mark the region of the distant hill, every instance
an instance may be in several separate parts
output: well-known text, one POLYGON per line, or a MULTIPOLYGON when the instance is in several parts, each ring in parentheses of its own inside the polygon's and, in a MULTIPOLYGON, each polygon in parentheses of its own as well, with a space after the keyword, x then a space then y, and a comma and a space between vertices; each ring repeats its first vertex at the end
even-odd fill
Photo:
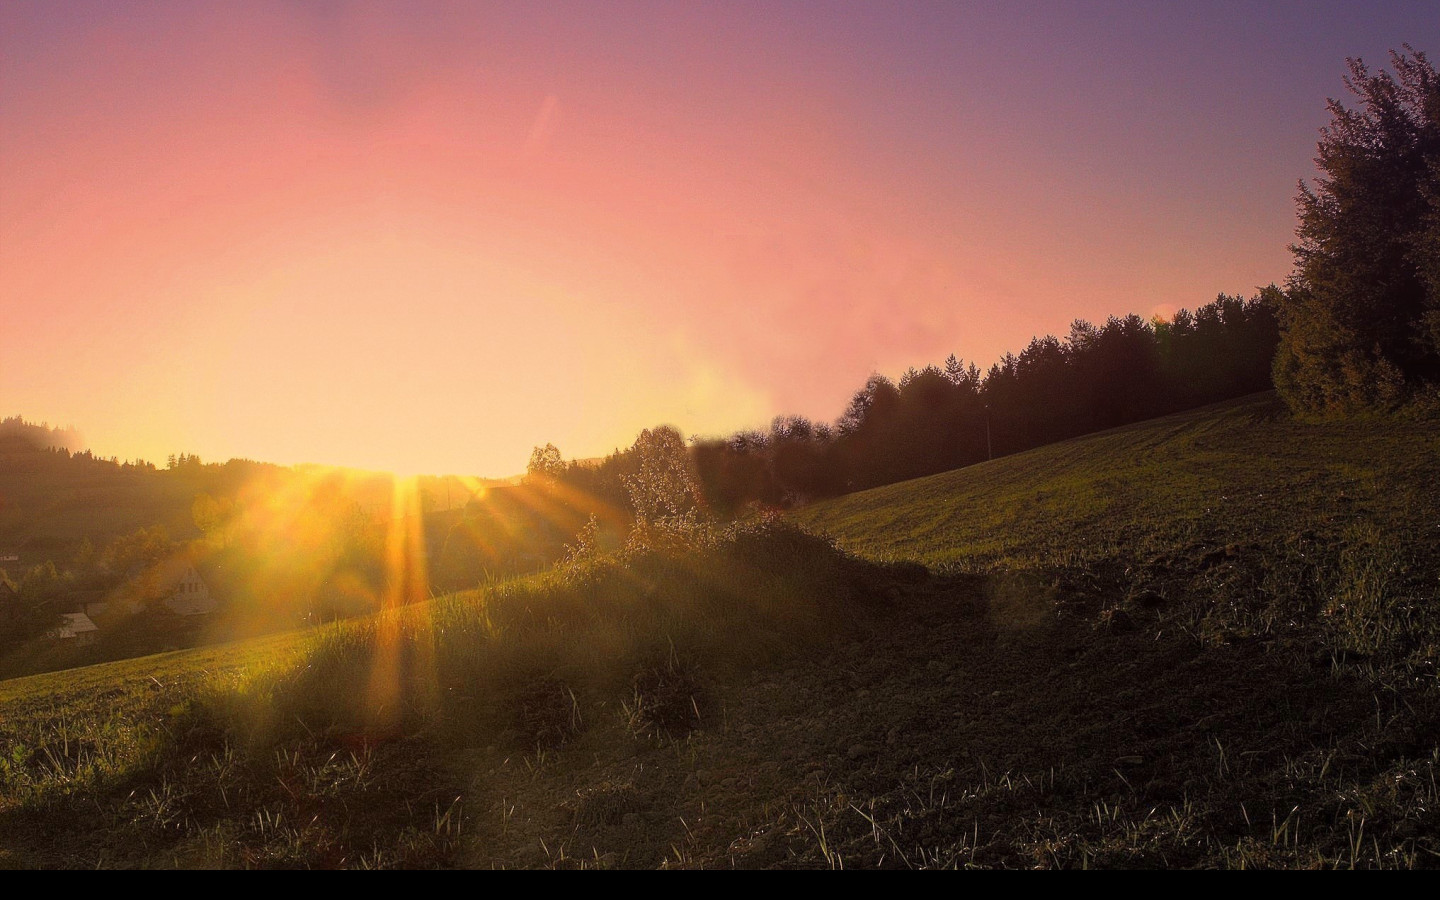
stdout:
POLYGON ((190 508, 198 487, 180 474, 93 457, 89 454, 36 448, 33 444, 13 442, 0 449, 0 552, 0 556, 19 555, 18 563, 6 564, 12 571, 51 560, 66 562, 86 538, 98 545, 144 526, 163 525, 177 540, 200 535, 190 518, 190 508))
POLYGON ((0 631, 0 672, 7 675, 83 665, 306 625, 375 611, 397 576, 396 552, 404 553, 408 601, 516 574, 540 571, 558 559, 593 514, 614 529, 623 527, 603 505, 551 485, 450 475, 402 478, 386 473, 317 465, 282 466, 243 460, 209 464, 187 453, 169 458, 163 468, 146 462, 122 462, 59 446, 73 434, 17 420, 9 420, 0 447, 0 568, 16 585, 38 572, 16 612, 0 609, 0 625, 22 619, 30 624, 0 631), (173 628, 151 616, 104 623, 96 640, 63 652, 44 636, 43 616, 77 612, 96 597, 140 589, 160 558, 182 559, 195 566, 221 606, 201 627, 173 628))
MULTIPOLYGON (((348 499, 369 512, 388 509, 394 498, 393 475, 317 465, 282 466, 240 459, 211 464, 183 455, 173 467, 103 458, 79 449, 79 434, 72 429, 53 429, 14 417, 0 422, 0 557, 18 556, 0 565, 12 573, 52 560, 62 566, 87 539, 97 549, 119 536, 157 525, 164 526, 172 540, 185 541, 201 536, 192 516, 192 505, 199 494, 234 498, 245 488, 262 482, 273 488, 298 480, 315 483, 341 473, 348 499)), ((416 479, 428 513, 462 509, 477 493, 511 484, 512 480, 449 476, 422 476, 416 479)), ((443 532, 433 542, 437 551, 444 541, 443 532)))
POLYGON ((79 432, 72 427, 52 427, 43 422, 39 423, 27 421, 18 415, 0 419, 0 453, 21 449, 62 449, 73 452, 83 448, 83 440, 79 432))

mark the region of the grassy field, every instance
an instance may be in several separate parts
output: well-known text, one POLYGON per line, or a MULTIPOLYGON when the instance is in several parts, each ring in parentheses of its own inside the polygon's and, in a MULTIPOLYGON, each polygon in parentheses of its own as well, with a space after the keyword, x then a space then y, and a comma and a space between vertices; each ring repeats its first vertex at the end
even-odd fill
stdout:
POLYGON ((792 517, 845 549, 773 521, 674 535, 623 556, 584 556, 544 575, 317 632, 0 682, 0 865, 19 867, 1105 867, 1435 867, 1440 861, 1440 693, 1435 671, 1440 557, 1440 426, 1397 423, 1309 425, 1292 422, 1271 395, 1259 395, 821 504, 792 517))
POLYGON ((1265 393, 1071 440, 959 470, 867 491, 810 507, 795 517, 804 524, 837 535, 844 545, 867 557, 912 559, 933 567, 972 570, 1094 563, 1126 554, 1162 553, 1192 545, 1270 541, 1297 529, 1337 531, 1359 524, 1433 542, 1440 534, 1435 478, 1440 472, 1440 428, 1426 423, 1366 422, 1302 424, 1292 421, 1272 393, 1265 393))
POLYGON ((1293 422, 1273 394, 1266 393, 1089 436, 944 474, 856 494, 803 510, 795 519, 866 559, 915 561, 942 573, 1046 573, 1062 591, 1064 602, 1099 604, 1099 615, 1127 618, 1159 608, 1168 621, 1211 643, 1246 637, 1275 638, 1291 630, 1327 640, 1336 652, 1404 668, 1409 676, 1434 681, 1440 588, 1440 429, 1435 424, 1384 422, 1305 424, 1293 422))

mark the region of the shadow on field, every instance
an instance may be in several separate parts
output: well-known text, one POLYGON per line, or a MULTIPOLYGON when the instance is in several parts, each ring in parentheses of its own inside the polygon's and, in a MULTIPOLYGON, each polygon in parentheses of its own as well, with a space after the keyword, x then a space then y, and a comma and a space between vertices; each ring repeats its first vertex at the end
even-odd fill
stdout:
POLYGON ((692 865, 759 867, 1018 867, 1151 866, 1426 867, 1440 862, 1434 815, 1440 762, 1440 706, 1433 692, 1384 690, 1352 668, 1318 664, 1306 646, 1247 639, 1209 646, 1152 614, 1121 629, 1095 615, 1091 600, 1066 596, 1056 577, 1025 573, 991 577, 934 578, 898 606, 895 622, 823 669, 792 669, 734 698, 728 736, 715 736, 695 765, 717 773, 671 810, 697 832, 696 847, 728 846, 728 852, 698 851, 692 865), (945 601, 957 596, 981 603, 982 616, 960 614, 945 601), (744 835, 723 840, 725 823, 741 823, 744 835))

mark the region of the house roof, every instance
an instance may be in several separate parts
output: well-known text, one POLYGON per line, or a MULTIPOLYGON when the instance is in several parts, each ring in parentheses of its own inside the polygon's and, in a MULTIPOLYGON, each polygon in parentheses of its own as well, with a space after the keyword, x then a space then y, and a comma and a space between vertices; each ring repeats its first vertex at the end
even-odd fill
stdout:
POLYGON ((131 582, 139 581, 142 577, 147 580, 147 587, 163 593, 176 590, 181 583, 192 580, 205 581, 198 567, 187 556, 180 555, 163 559, 143 571, 127 576, 131 582))
POLYGON ((98 627, 84 612, 63 614, 64 623, 57 630, 57 635, 62 638, 79 636, 79 634, 98 631, 98 627))

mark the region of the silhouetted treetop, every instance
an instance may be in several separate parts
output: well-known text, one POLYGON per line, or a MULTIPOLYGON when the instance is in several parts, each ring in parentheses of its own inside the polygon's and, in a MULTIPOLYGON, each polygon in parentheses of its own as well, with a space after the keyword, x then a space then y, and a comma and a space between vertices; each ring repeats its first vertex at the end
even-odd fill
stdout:
POLYGON ((1296 411, 1314 415, 1340 415, 1388 407, 1433 391, 1440 380, 1440 77, 1424 54, 1406 45, 1403 52, 1390 54, 1393 73, 1371 71, 1361 59, 1350 59, 1345 83, 1358 105, 1329 100, 1330 123, 1322 130, 1315 162, 1321 173, 1313 187, 1301 182, 1294 273, 1279 301, 1283 334, 1275 367, 1276 386, 1296 411))
POLYGON ((952 354, 942 365, 907 369, 898 382, 873 374, 854 395, 832 428, 793 416, 776 417, 768 433, 740 432, 725 439, 698 441, 692 449, 707 501, 718 511, 733 514, 748 505, 785 506, 938 472, 1092 431, 1268 388, 1278 329, 1275 312, 1278 289, 1270 287, 1250 299, 1224 295, 1197 310, 1149 322, 1136 315, 1109 318, 1102 326, 1077 320, 1064 340, 1051 335, 1035 338, 1018 354, 1006 354, 982 376, 978 367, 952 354))

